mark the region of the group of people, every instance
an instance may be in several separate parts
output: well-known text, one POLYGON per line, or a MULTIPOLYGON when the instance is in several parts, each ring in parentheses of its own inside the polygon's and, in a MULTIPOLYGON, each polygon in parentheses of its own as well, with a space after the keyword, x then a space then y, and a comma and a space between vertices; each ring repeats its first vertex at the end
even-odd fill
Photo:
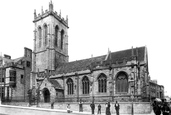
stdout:
MULTIPOLYGON (((105 112, 106 114, 107 115, 111 115, 110 108, 111 107, 110 102, 109 102, 105 104, 106 108, 105 112)), ((119 111, 120 107, 119 103, 116 101, 115 106, 116 114, 119 115, 119 111)), ((91 109, 92 115, 94 115, 95 105, 93 101, 90 105, 91 109)), ((98 105, 97 114, 101 114, 101 105, 100 104, 98 105)))
POLYGON ((162 115, 160 114, 167 115, 171 115, 171 111, 170 104, 167 102, 160 102, 154 101, 152 105, 153 106, 153 110, 155 114, 156 115, 162 115))
MULTIPOLYGON (((110 108, 111 107, 110 102, 109 102, 105 104, 106 109, 105 110, 106 115, 111 115, 110 108)), ((116 101, 115 105, 116 115, 119 115, 119 111, 120 107, 119 103, 116 101)), ((92 115, 94 115, 95 111, 95 103, 93 102, 90 104, 91 110, 92 115)), ((101 104, 97 104, 99 105, 96 107, 98 107, 97 112, 98 115, 101 115, 101 104)), ((81 100, 79 103, 79 112, 83 112, 83 108, 81 100)), ((67 106, 67 112, 70 113, 72 112, 70 108, 71 108, 69 103, 67 106)))

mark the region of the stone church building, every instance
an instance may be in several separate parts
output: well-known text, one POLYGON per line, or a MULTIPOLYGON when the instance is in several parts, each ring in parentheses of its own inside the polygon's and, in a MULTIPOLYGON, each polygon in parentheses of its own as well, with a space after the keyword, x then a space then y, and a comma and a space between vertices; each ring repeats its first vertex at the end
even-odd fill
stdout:
POLYGON ((80 60, 69 62, 68 49, 68 28, 69 30, 68 22, 68 18, 65 19, 61 17, 61 13, 58 14, 53 8, 53 4, 51 1, 49 4, 49 9, 44 11, 37 15, 35 10, 34 15, 34 19, 33 23, 35 24, 34 37, 34 47, 33 51, 32 60, 31 85, 40 91, 40 98, 42 102, 61 101, 71 101, 75 102, 80 100, 89 102, 93 100, 97 102, 102 101, 112 101, 116 100, 123 101, 129 101, 133 98, 138 101, 144 101, 148 99, 150 95, 147 95, 147 86, 149 79, 148 62, 148 58, 147 47, 143 46, 143 47, 132 48, 120 51, 114 52, 110 52, 110 51, 106 54, 101 56, 80 60))

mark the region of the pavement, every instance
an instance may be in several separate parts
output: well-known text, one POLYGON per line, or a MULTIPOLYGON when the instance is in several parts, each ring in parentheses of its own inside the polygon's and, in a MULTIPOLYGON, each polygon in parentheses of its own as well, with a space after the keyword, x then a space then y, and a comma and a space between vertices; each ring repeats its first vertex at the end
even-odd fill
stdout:
MULTIPOLYGON (((61 115, 67 115, 65 114, 76 115, 91 115, 91 112, 86 111, 82 112, 76 111, 72 111, 72 113, 67 113, 67 110, 57 108, 51 109, 48 107, 49 108, 45 108, 37 107, 36 105, 32 105, 34 106, 28 107, 18 106, 19 107, 27 108, 31 110, 33 114, 35 110, 36 111, 39 110, 42 114, 41 115, 45 114, 44 113, 44 111, 54 112, 61 115)), ((153 111, 149 114, 133 114, 136 115, 155 115, 153 111)), ((11 115, 9 114, 4 114, 0 113, 0 115, 11 115)), ((130 114, 122 114, 122 113, 119 115, 132 115, 130 114)), ((95 115, 98 115, 97 112, 98 111, 95 111, 95 115)), ((105 114, 103 111, 101 115, 105 115, 105 114)), ((28 113, 27 115, 30 114, 28 115, 33 115, 28 113)), ((111 115, 116 115, 112 113, 111 115)), ((21 113, 17 114, 17 115, 21 115, 19 114, 21 113)), ((14 106, 14 107, 18 107, 16 106, 14 106)), ((22 115, 24 115, 23 112, 22 115)), ((7 104, 6 106, 8 106, 7 104)), ((26 115, 26 112, 25 113, 26 115)))

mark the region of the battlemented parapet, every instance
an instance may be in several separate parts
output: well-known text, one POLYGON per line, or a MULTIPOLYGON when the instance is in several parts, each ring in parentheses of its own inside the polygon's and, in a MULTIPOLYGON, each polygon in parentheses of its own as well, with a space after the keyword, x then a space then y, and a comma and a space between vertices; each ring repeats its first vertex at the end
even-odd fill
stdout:
POLYGON ((36 11, 35 9, 34 12, 34 20, 33 21, 34 23, 44 18, 49 16, 50 15, 54 16, 56 19, 67 27, 69 28, 68 25, 68 17, 67 15, 65 20, 62 16, 61 18, 61 10, 59 14, 55 11, 53 9, 53 4, 51 0, 49 3, 49 10, 45 10, 44 12, 42 7, 41 11, 41 15, 40 12, 37 16, 36 11))

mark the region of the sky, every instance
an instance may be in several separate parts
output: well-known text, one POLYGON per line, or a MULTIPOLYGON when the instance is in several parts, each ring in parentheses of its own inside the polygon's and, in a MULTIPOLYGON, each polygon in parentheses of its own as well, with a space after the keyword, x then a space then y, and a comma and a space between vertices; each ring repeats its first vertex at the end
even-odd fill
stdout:
MULTIPOLYGON (((68 46, 69 56, 69 61, 84 59, 88 58, 107 54, 109 48, 111 52, 113 52, 137 47, 146 46, 148 51, 149 72, 151 79, 156 79, 160 85, 164 85, 165 89, 165 94, 171 97, 171 90, 169 90, 171 84, 170 82, 171 80, 169 72, 171 69, 171 44, 170 40, 171 36, 171 0, 165 0, 163 1, 159 0, 52 0, 54 6, 54 10, 61 13, 62 17, 66 18, 68 14, 68 24, 69 22, 68 36, 69 48, 68 46)), ((44 11, 48 9, 50 0, 4 0, 0 2, 0 16, 1 14, 0 23, 1 21, 0 30, 0 55, 6 54, 11 55, 12 59, 24 56, 24 47, 29 47, 27 48, 33 49, 34 29, 34 25, 33 20, 34 16, 33 14, 35 8, 37 13, 41 13, 42 6, 44 11)))

